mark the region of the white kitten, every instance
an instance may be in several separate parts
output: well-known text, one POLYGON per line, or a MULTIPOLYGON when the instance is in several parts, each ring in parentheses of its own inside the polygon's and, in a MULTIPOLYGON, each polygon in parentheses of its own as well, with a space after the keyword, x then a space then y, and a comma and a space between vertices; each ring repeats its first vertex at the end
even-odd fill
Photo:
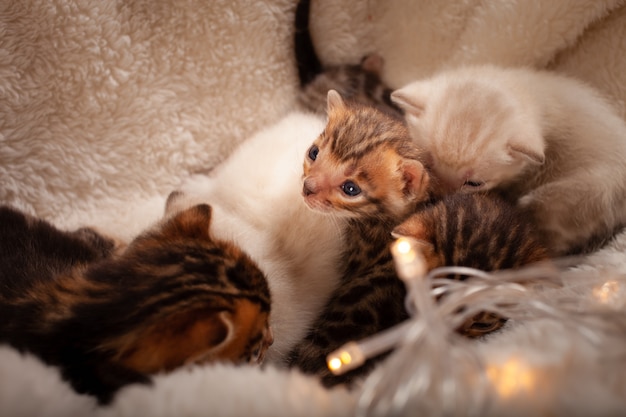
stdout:
POLYGON ((558 255, 581 249, 591 239, 604 239, 626 221, 626 124, 596 91, 577 80, 553 73, 520 68, 500 68, 492 66, 476 66, 445 71, 427 79, 414 82, 392 93, 392 100, 405 110, 407 123, 415 142, 429 152, 429 165, 444 194, 458 190, 466 192, 496 188, 517 198, 520 204, 533 210, 546 236, 547 241, 558 255))
POLYGON ((333 217, 314 212, 307 207, 302 198, 302 162, 306 151, 325 127, 325 119, 319 116, 294 112, 274 125, 259 132, 245 142, 225 161, 207 176, 197 175, 190 178, 168 199, 166 215, 199 202, 209 203, 213 208, 212 233, 215 237, 232 240, 253 258, 267 277, 272 297, 272 311, 270 321, 274 335, 274 343, 267 352, 267 360, 279 363, 297 341, 301 340, 335 288, 341 275, 337 269, 340 264, 338 257, 342 252, 342 235, 333 217))

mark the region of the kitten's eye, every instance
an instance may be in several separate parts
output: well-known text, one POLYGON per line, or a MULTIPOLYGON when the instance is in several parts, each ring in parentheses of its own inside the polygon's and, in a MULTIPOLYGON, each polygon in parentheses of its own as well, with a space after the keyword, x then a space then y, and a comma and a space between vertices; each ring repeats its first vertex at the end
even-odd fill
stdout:
POLYGON ((479 188, 483 186, 484 184, 484 182, 478 181, 467 180, 463 185, 468 187, 475 188, 479 188))
POLYGON ((343 183, 341 187, 344 193, 349 196, 353 197, 356 196, 361 193, 361 189, 354 182, 350 181, 347 181, 343 183))
POLYGON ((312 145, 309 150, 308 153, 308 157, 313 161, 315 161, 317 157, 319 152, 319 148, 315 145, 312 145))
POLYGON ((261 351, 261 346, 259 346, 254 350, 252 351, 250 356, 249 361, 251 363, 258 363, 261 356, 262 350, 261 351))

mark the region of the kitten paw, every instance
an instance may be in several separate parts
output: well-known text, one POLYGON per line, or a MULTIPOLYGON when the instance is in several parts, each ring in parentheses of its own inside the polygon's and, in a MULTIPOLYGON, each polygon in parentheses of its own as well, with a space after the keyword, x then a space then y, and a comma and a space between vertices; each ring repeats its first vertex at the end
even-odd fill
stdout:
POLYGON ((99 258, 106 258, 115 253, 118 253, 124 249, 127 245, 123 240, 107 235, 92 227, 83 227, 74 231, 73 235, 84 242, 98 253, 99 258))
POLYGON ((166 199, 164 214, 168 216, 197 204, 206 203, 202 197, 213 186, 212 178, 206 175, 200 174, 193 174, 182 181, 178 188, 171 192, 166 199))

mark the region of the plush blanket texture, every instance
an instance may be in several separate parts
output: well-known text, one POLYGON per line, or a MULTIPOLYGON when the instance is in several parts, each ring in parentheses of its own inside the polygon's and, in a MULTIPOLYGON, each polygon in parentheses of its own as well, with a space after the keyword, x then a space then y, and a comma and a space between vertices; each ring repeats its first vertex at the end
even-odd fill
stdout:
MULTIPOLYGON (((211 169, 251 133, 280 119, 294 106, 298 82, 293 51, 293 25, 296 0, 6 0, 0 3, 0 202, 16 206, 68 229, 91 224, 127 240, 161 216, 166 195, 188 174, 211 169)), ((548 68, 582 78, 607 95, 626 118, 626 4, 620 0, 490 0, 312 0, 311 32, 320 57, 324 63, 357 62, 364 53, 376 51, 386 59, 384 80, 394 88, 448 66, 483 62, 548 68)), ((89 398, 74 394, 53 369, 4 346, 0 348, 0 416, 115 416, 183 415, 240 416, 351 416, 359 393, 324 389, 312 378, 278 369, 246 369, 223 366, 200 367, 158 377, 153 386, 126 388, 109 408, 100 408, 89 398)), ((574 355, 554 396, 522 398, 512 409, 510 403, 495 401, 489 415, 586 415, 626 415, 626 387, 619 375, 626 374, 626 361, 613 359, 599 367, 599 350, 567 350, 576 341, 560 333, 560 323, 519 323, 481 345, 486 355, 518 354, 546 362, 556 354, 574 355)), ((585 261, 595 277, 608 267, 626 272, 626 233, 585 261)), ((592 284, 580 284, 570 296, 584 298, 592 284)))

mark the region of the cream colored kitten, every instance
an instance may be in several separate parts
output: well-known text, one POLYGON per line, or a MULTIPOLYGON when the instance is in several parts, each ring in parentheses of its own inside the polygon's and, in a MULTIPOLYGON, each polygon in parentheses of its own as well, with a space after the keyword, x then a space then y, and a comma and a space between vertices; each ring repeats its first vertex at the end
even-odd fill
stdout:
POLYGON ((626 223, 626 124, 597 92, 577 80, 553 73, 520 68, 508 69, 491 66, 477 66, 450 70, 410 84, 392 93, 392 100, 405 110, 407 123, 415 142, 429 152, 427 164, 438 181, 442 194, 457 191, 469 192, 496 188, 517 199, 521 205, 533 210, 549 244, 558 255, 579 251, 592 240, 607 239, 616 227, 626 223))
POLYGON ((267 361, 280 362, 296 342, 302 339, 339 281, 338 260, 343 246, 340 230, 334 218, 310 210, 301 197, 303 168, 302 159, 310 145, 325 127, 325 117, 295 112, 272 126, 261 131, 242 143, 230 157, 208 175, 196 175, 188 179, 168 199, 166 214, 203 202, 210 203, 213 209, 212 235, 216 238, 232 240, 255 261, 267 277, 272 297, 272 312, 270 321, 275 341, 267 353, 267 361))

